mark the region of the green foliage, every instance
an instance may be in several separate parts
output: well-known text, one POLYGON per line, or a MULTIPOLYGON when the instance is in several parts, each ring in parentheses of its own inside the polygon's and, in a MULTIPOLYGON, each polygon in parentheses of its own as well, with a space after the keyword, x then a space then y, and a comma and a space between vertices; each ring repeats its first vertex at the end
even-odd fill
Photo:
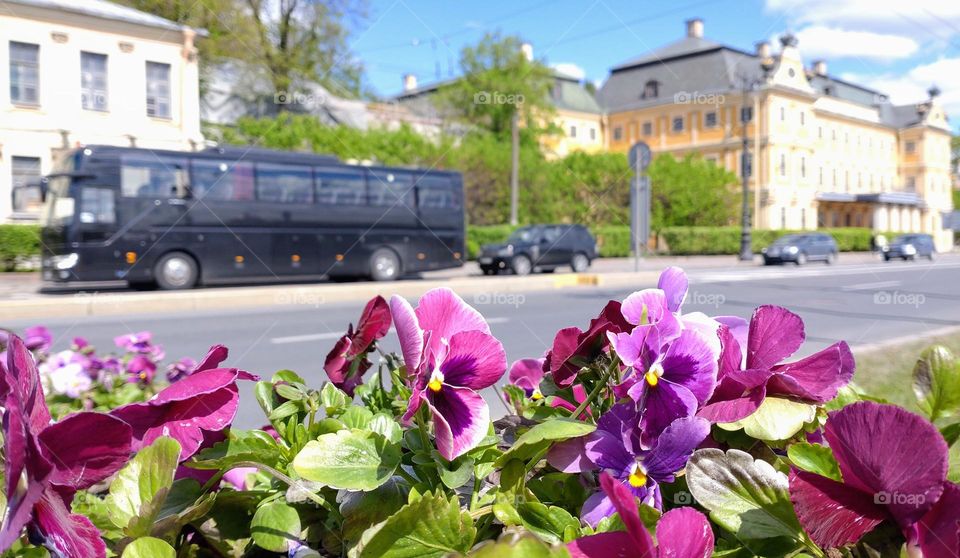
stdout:
POLYGON ((293 461, 293 467, 300 476, 308 480, 338 489, 357 490, 372 490, 386 482, 393 474, 400 461, 400 447, 379 434, 357 429, 325 434, 306 444, 293 461))
POLYGON ((180 452, 180 444, 172 438, 161 437, 139 452, 119 473, 110 485, 107 501, 109 508, 111 521, 128 536, 134 537, 147 536, 151 534, 154 521, 159 517, 161 509, 172 486, 180 452))
POLYGON ((960 363, 947 348, 939 345, 924 350, 913 369, 913 387, 919 406, 933 423, 941 418, 954 416, 960 409, 960 363))
POLYGON ((176 552, 174 548, 164 541, 153 537, 142 537, 133 541, 124 548, 121 558, 176 558, 176 552))
MULTIPOLYGON (((667 252, 674 255, 721 254, 735 254, 739 253, 741 231, 740 227, 731 226, 727 227, 669 227, 660 231, 660 237, 667 248, 667 252)), ((871 240, 876 233, 867 228, 826 228, 817 230, 830 235, 837 241, 839 251, 869 251, 871 247, 871 240)), ((781 236, 811 231, 770 230, 752 230, 752 248, 756 252, 768 246, 781 236)))
POLYGON ((830 448, 822 445, 799 442, 788 446, 788 457, 794 466, 800 469, 832 479, 838 482, 842 482, 842 478, 838 464, 830 448))
POLYGON ((32 257, 40 254, 41 241, 40 234, 40 227, 35 225, 21 224, 0 224, 0 271, 14 271, 19 264, 32 257))
POLYGON ((274 501, 258 508, 251 522, 251 531, 254 542, 261 548, 274 552, 286 552, 289 541, 299 541, 301 529, 300 517, 296 509, 284 502, 274 501))
POLYGON ((667 227, 688 226, 721 226, 731 224, 739 214, 737 202, 739 198, 736 188, 737 176, 723 167, 691 154, 679 160, 667 153, 656 157, 647 171, 650 178, 652 206, 651 212, 652 230, 659 231, 667 227))
POLYGON ((596 425, 566 418, 560 418, 545 421, 534 426, 522 434, 513 444, 511 448, 498 459, 497 465, 501 466, 514 459, 525 460, 539 454, 554 442, 587 435, 596 429, 596 425))
POLYGON ((721 428, 728 430, 737 430, 742 428, 746 435, 756 439, 767 441, 779 441, 789 439, 802 429, 806 423, 813 421, 816 415, 816 406, 777 397, 766 397, 758 409, 750 415, 736 422, 717 424, 721 428))

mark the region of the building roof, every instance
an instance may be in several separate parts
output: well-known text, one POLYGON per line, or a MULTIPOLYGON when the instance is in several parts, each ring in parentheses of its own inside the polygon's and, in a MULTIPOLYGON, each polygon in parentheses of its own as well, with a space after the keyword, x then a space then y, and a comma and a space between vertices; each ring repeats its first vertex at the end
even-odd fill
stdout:
POLYGON ((611 68, 611 71, 616 71, 647 64, 661 62, 672 58, 715 49, 723 45, 701 37, 685 37, 679 40, 640 56, 625 61, 611 68))
MULTIPOLYGON (((42 8, 58 11, 69 12, 105 19, 170 30, 181 31, 189 27, 152 14, 105 0, 3 0, 7 4, 17 4, 42 8)), ((203 34, 202 30, 197 31, 203 34)))
POLYGON ((554 86, 549 94, 553 104, 557 109, 596 114, 601 114, 602 110, 595 98, 587 88, 577 79, 556 72, 554 86))

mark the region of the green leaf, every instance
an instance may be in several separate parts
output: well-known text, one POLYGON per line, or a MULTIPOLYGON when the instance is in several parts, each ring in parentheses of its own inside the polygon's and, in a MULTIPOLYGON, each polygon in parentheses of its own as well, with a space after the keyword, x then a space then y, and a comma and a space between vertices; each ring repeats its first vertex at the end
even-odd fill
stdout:
POLYGON ((765 461, 757 460, 743 451, 730 449, 726 452, 712 448, 695 451, 686 468, 686 474, 688 486, 695 499, 710 512, 711 519, 743 540, 771 538, 785 536, 797 541, 802 540, 802 531, 793 509, 788 490, 788 478, 765 461))
POLYGON ((359 406, 350 406, 338 419, 345 424, 348 428, 361 429, 367 429, 373 418, 373 413, 367 408, 359 406))
POLYGON ((956 423, 945 426, 940 429, 941 434, 944 438, 949 447, 950 446, 954 445, 960 437, 960 423, 956 423))
POLYGON ((579 529, 580 521, 562 508, 554 506, 548 506, 538 502, 525 502, 517 506, 517 511, 522 521, 524 527, 551 543, 567 542, 564 539, 564 533, 567 528, 579 529))
POLYGON ((913 375, 913 388, 920 408, 927 414, 931 421, 935 421, 940 418, 952 416, 960 409, 960 365, 949 350, 945 347, 937 345, 928 348, 922 352, 914 368, 913 375))
POLYGON ((289 384, 276 384, 275 387, 276 393, 281 397, 290 401, 302 401, 305 397, 305 393, 301 390, 289 384))
POLYGON ((372 490, 387 481, 393 474, 400 462, 401 452, 399 444, 387 441, 382 435, 367 431, 352 429, 322 435, 315 441, 308 442, 293 460, 293 468, 302 478, 334 488, 350 490, 372 490))
POLYGON ((475 461, 468 455, 463 455, 451 462, 447 462, 440 454, 434 451, 434 458, 441 480, 446 487, 453 489, 459 488, 472 479, 475 461))
POLYGON ((259 507, 253 517, 251 524, 251 531, 254 542, 263 549, 273 552, 287 552, 289 541, 298 541, 301 533, 301 522, 298 512, 292 507, 283 502, 276 501, 259 507))
POLYGON ((501 467, 512 459, 526 460, 532 457, 554 442, 582 436, 589 434, 596 429, 595 425, 568 418, 559 418, 546 421, 536 425, 521 435, 514 443, 512 447, 497 459, 496 466, 501 467))
POLYGON ((852 384, 847 384, 839 389, 835 398, 824 405, 825 408, 829 411, 838 410, 846 406, 861 400, 861 396, 856 387, 852 384))
POLYGON ((473 544, 476 530, 468 512, 461 511, 459 502, 455 499, 449 500, 441 493, 427 494, 405 506, 392 516, 366 530, 358 543, 349 553, 349 558, 439 558, 448 554, 465 554, 473 544))
POLYGON ((302 408, 300 402, 296 401, 285 401, 271 411, 268 417, 270 421, 278 421, 297 414, 302 408))
POLYGON ((252 461, 276 467, 279 457, 279 450, 276 440, 269 434, 261 430, 237 430, 231 429, 228 438, 203 450, 185 464, 191 468, 211 470, 231 469, 234 464, 245 461, 252 461))
POLYGON ((305 385, 305 380, 293 371, 286 369, 276 372, 271 379, 271 382, 275 384, 279 382, 285 382, 293 384, 298 384, 305 385))
POLYGON ((719 423, 717 427, 731 431, 741 429, 750 437, 766 441, 774 441, 787 440, 801 430, 805 424, 814 420, 816 416, 816 406, 792 401, 775 397, 767 397, 755 412, 742 420, 730 423, 719 423))
POLYGON ((142 537, 133 541, 124 548, 121 558, 176 558, 176 553, 175 549, 163 540, 151 537, 142 537))
POLYGON ((830 448, 817 444, 803 442, 790 445, 787 451, 788 457, 794 466, 800 469, 832 479, 838 482, 842 482, 842 476, 837 462, 830 448))
POLYGON ((107 497, 111 521, 129 537, 141 537, 150 535, 154 521, 159 515, 173 482, 179 459, 180 445, 176 440, 168 437, 160 437, 150 445, 140 450, 111 483, 107 497))
POLYGON ((399 423, 390 416, 384 413, 376 413, 366 427, 373 432, 379 433, 391 442, 400 442, 403 434, 403 430, 399 423))
POLYGON ((559 544, 551 545, 528 533, 520 531, 509 531, 502 535, 496 542, 490 541, 480 545, 467 556, 474 558, 513 558, 517 557, 530 558, 569 558, 570 554, 564 546, 559 544))
POLYGON ((320 401, 328 417, 337 417, 347 406, 351 400, 349 396, 343 391, 336 387, 333 383, 327 382, 322 388, 320 392, 320 401))
POLYGON ((397 477, 393 477, 389 481, 372 491, 366 492, 344 492, 339 496, 340 506, 340 513, 343 518, 342 533, 345 540, 352 543, 360 539, 363 532, 369 527, 386 519, 404 506, 407 502, 407 494, 409 487, 397 477))

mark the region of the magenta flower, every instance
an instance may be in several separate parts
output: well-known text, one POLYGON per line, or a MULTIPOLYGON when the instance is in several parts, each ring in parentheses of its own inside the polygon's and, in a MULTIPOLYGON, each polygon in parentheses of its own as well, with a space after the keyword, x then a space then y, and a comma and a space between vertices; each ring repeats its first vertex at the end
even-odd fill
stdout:
POLYGON ((149 384, 153 381, 157 367, 155 362, 145 355, 141 354, 136 354, 126 365, 127 381, 132 383, 149 384))
POLYGON ((382 296, 377 296, 368 302, 362 312, 355 331, 350 323, 347 333, 339 339, 326 358, 324 368, 331 382, 349 395, 353 396, 355 388, 362 383, 362 377, 371 365, 367 355, 376 341, 385 336, 391 327, 390 307, 382 296))
POLYGON ((189 357, 184 357, 177 361, 168 365, 165 375, 170 383, 176 382, 192 373, 197 366, 197 362, 193 359, 189 357))
POLYGON ((23 341, 28 350, 33 351, 46 352, 50 347, 52 343, 52 336, 49 330, 43 326, 33 326, 25 329, 24 334, 23 341))
POLYGON ((545 356, 544 368, 545 372, 551 372, 556 385, 562 388, 569 387, 574 381, 581 368, 603 354, 609 346, 608 333, 615 334, 632 330, 632 326, 621 311, 621 304, 616 301, 609 301, 598 317, 591 321, 586 332, 576 327, 564 328, 557 332, 551 348, 545 356))
POLYGON ((431 413, 438 452, 447 459, 452 460, 475 447, 485 437, 489 424, 489 409, 479 390, 492 386, 501 378, 506 369, 506 357, 502 344, 490 334, 489 327, 481 315, 448 288, 430 290, 422 296, 416 311, 403 297, 391 297, 390 306, 399 339, 412 394, 409 407, 402 420, 408 425, 424 403, 431 413))
POLYGON ((148 331, 127 334, 115 337, 114 341, 117 347, 123 349, 128 352, 137 353, 146 353, 150 351, 152 347, 152 333, 148 331))
POLYGON ((601 486, 625 525, 626 531, 607 532, 584 537, 568 543, 567 548, 572 558, 710 558, 714 549, 714 538, 709 522, 705 516, 692 508, 686 507, 671 510, 661 517, 656 528, 657 545, 640 519, 637 503, 632 492, 608 474, 604 473, 600 477, 601 486))
POLYGON ((790 495, 800 522, 813 541, 823 548, 834 548, 855 542, 885 520, 895 521, 906 537, 909 545, 918 546, 925 557, 957 556, 960 546, 960 512, 958 487, 946 481, 948 465, 948 447, 936 427, 921 417, 898 407, 870 402, 858 402, 830 414, 824 429, 824 435, 838 463, 843 483, 813 473, 793 469, 790 478, 790 495), (945 548, 953 552, 937 552, 945 548))
POLYGON ((39 375, 32 356, 20 338, 10 335, 7 351, 7 366, 0 365, 0 402, 3 408, 5 488, 7 507, 0 530, 0 552, 6 551, 19 538, 25 526, 32 540, 47 547, 54 556, 105 557, 106 549, 98 531, 88 519, 69 512, 74 493, 104 480, 120 469, 128 461, 131 449, 131 428, 122 421, 103 413, 83 412, 70 415, 56 423, 50 423, 50 415, 43 398, 39 375))
POLYGON ((510 367, 508 377, 510 383, 524 390, 527 397, 536 400, 542 399, 543 395, 540 390, 540 385, 545 374, 543 370, 544 359, 535 359, 529 358, 515 361, 510 367))
POLYGON ((740 346, 730 331, 721 332, 722 349, 717 387, 710 402, 698 414, 712 422, 734 422, 753 414, 768 395, 789 398, 811 403, 823 404, 837 396, 837 391, 851 381, 856 364, 848 345, 842 341, 812 355, 791 363, 778 364, 798 350, 805 339, 804 326, 801 318, 784 308, 776 306, 761 306, 754 312, 749 325, 745 369, 741 369, 742 354, 740 346))
POLYGON ((686 298, 689 284, 687 276, 681 268, 672 266, 666 268, 659 277, 658 288, 662 290, 666 296, 667 308, 679 317, 684 327, 698 330, 703 333, 712 341, 717 335, 718 326, 722 324, 729 327, 735 338, 745 345, 748 322, 739 316, 721 316, 709 317, 701 312, 697 312, 682 314, 682 306, 686 298))
POLYGON ((166 388, 146 402, 128 404, 114 409, 110 414, 128 423, 133 429, 133 448, 137 451, 161 436, 170 436, 181 444, 181 461, 190 457, 202 447, 206 436, 220 432, 230 426, 236 414, 239 401, 239 392, 236 383, 240 380, 259 380, 257 376, 235 368, 219 368, 220 363, 227 357, 226 347, 218 345, 213 347, 194 372, 190 375, 166 388))

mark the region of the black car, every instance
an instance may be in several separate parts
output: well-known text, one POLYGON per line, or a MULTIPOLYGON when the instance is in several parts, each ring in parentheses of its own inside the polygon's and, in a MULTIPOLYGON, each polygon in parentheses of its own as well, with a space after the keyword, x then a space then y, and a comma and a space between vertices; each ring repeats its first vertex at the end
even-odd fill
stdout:
POLYGON ((934 259, 936 250, 932 236, 928 234, 905 234, 896 237, 889 245, 883 247, 882 251, 884 260, 889 261, 894 258, 899 258, 905 260, 913 260, 919 257, 925 257, 931 260, 934 259))
POLYGON ((478 260, 481 270, 486 274, 496 274, 502 271, 511 270, 517 275, 527 275, 536 269, 546 272, 551 272, 560 266, 570 266, 574 272, 581 272, 586 270, 597 256, 596 240, 583 225, 532 225, 517 229, 505 243, 482 245, 478 260))
POLYGON ((809 261, 819 260, 831 264, 836 262, 838 257, 838 247, 835 240, 829 235, 821 233, 807 233, 805 234, 790 234, 779 238, 768 247, 762 250, 765 265, 776 263, 792 262, 798 265, 803 265, 809 261))

